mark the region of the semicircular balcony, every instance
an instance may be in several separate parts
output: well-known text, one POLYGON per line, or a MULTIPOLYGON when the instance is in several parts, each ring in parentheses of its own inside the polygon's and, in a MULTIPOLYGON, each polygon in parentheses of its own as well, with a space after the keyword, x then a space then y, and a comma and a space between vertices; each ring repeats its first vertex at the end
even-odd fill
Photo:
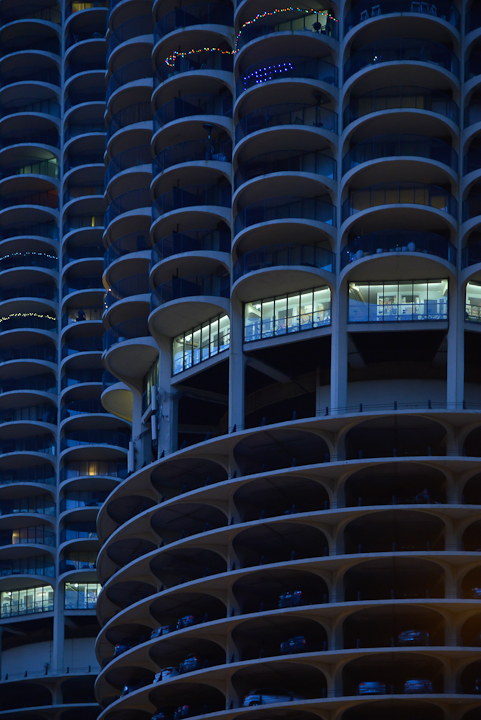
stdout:
POLYGON ((58 25, 44 20, 33 18, 22 18, 9 23, 0 28, 0 39, 2 46, 1 54, 3 57, 15 53, 23 53, 31 51, 37 52, 41 52, 55 56, 59 56, 61 52, 60 39, 59 37, 60 29, 58 25))
POLYGON ((123 174, 122 178, 118 178, 121 185, 125 182, 125 171, 132 170, 136 173, 146 172, 150 180, 152 169, 152 156, 150 146, 150 135, 143 144, 133 147, 129 147, 119 152, 112 155, 112 158, 108 164, 105 174, 105 188, 108 195, 115 191, 115 186, 109 186, 113 179, 121 173, 123 174))
MULTIPOLYGON (((190 3, 181 7, 176 8, 163 15, 159 18, 154 30, 154 38, 155 52, 159 52, 159 44, 163 43, 170 40, 167 36, 176 31, 197 26, 203 26, 196 29, 200 32, 212 31, 212 27, 207 28, 204 26, 213 26, 232 27, 234 15, 231 2, 221 2, 190 3)), ((227 30, 218 28, 217 33, 228 35, 227 30)))
POLYGON ((370 5, 366 0, 361 0, 346 16, 344 22, 344 34, 346 34, 355 27, 370 20, 381 16, 397 14, 413 14, 412 20, 417 20, 419 15, 432 19, 439 20, 450 25, 456 30, 460 30, 461 17, 460 13, 455 4, 447 0, 442 0, 435 6, 427 4, 412 5, 411 0, 384 0, 378 7, 370 5))
POLYGON ((181 262, 183 270, 188 274, 198 268, 199 258, 213 259, 224 264, 228 269, 231 244, 231 235, 230 230, 224 223, 220 223, 217 227, 180 232, 175 232, 163 238, 157 242, 151 252, 151 283, 153 287, 158 286, 167 276, 171 277, 175 267, 181 262))
POLYGON ((368 44, 354 51, 344 64, 344 79, 345 83, 352 77, 361 71, 379 67, 379 77, 387 80, 392 77, 392 66, 385 67, 387 63, 398 63, 398 73, 403 73, 404 78, 414 81, 420 70, 420 66, 429 66, 431 74, 443 71, 459 79, 460 67, 459 58, 445 45, 429 40, 395 36, 388 39, 379 40, 368 44))
POLYGON ((181 50, 174 51, 159 63, 154 75, 154 99, 159 95, 157 91, 160 85, 167 81, 174 83, 177 90, 185 85, 190 90, 191 86, 191 72, 201 75, 204 71, 209 75, 224 81, 228 87, 231 82, 231 74, 233 70, 233 52, 227 42, 221 42, 218 47, 214 47, 208 51, 199 46, 191 50, 181 50))
POLYGON ((140 229, 121 236, 111 243, 104 255, 104 280, 108 284, 117 280, 117 274, 122 273, 126 264, 130 272, 138 267, 140 268, 147 264, 151 253, 151 248, 148 229, 144 230, 140 229))
POLYGON ((452 177, 456 177, 459 171, 458 153, 448 143, 438 138, 419 134, 397 133, 368 138, 351 146, 343 157, 342 164, 343 175, 349 174, 351 178, 359 166, 370 166, 361 168, 363 180, 367 177, 369 182, 379 174, 383 178, 387 168, 383 167, 383 162, 392 158, 403 158, 405 162, 417 162, 421 160, 432 161, 437 164, 448 167, 452 172, 443 173, 439 167, 439 182, 449 181, 452 177))
POLYGON ((452 99, 451 94, 444 90, 432 89, 427 87, 404 85, 391 85, 359 94, 351 92, 349 102, 343 112, 343 122, 344 130, 350 124, 377 113, 389 113, 396 110, 396 118, 401 110, 404 117, 407 113, 414 113, 416 122, 421 122, 421 115, 428 114, 428 122, 435 122, 435 116, 439 116, 459 126, 460 113, 458 104, 452 99))
POLYGON ((141 57, 128 63, 113 71, 108 81, 106 99, 108 106, 113 99, 114 94, 128 88, 128 86, 134 83, 152 88, 152 66, 150 56, 143 58, 141 57))
POLYGON ((149 319, 149 325, 154 332, 171 337, 211 318, 216 314, 229 312, 230 278, 226 275, 211 275, 198 275, 183 277, 175 277, 155 288, 151 296, 151 313, 149 319))
POLYGON ((413 253, 420 253, 442 258, 456 267, 457 248, 447 238, 437 233, 426 231, 400 230, 382 230, 357 236, 348 242, 341 252, 341 270, 352 263, 365 258, 382 256, 395 253, 397 258, 401 253, 408 253, 411 258, 413 253))
POLYGON ((129 17, 132 14, 126 6, 123 11, 117 12, 114 21, 114 26, 109 36, 108 54, 110 56, 122 45, 129 42, 143 40, 150 40, 154 31, 154 22, 152 16, 152 9, 150 3, 139 3, 136 8, 136 14, 129 17))
POLYGON ((72 77, 69 82, 64 95, 64 117, 67 119, 72 108, 77 108, 82 105, 90 105, 93 103, 99 103, 99 107, 104 108, 105 102, 105 90, 104 81, 105 73, 101 71, 96 71, 88 73, 82 73, 72 77))
MULTIPOLYGON (((0 64, 0 76, 3 88, 20 83, 25 83, 29 84, 38 83, 44 86, 45 84, 57 87, 60 85, 60 75, 58 63, 53 57, 44 54, 40 52, 30 51, 20 59, 15 55, 4 57, 0 64)), ((16 94, 19 88, 11 87, 12 94, 16 94)))
POLYGON ((105 293, 103 301, 104 315, 104 320, 109 327, 116 325, 134 315, 141 314, 143 309, 147 313, 150 300, 150 294, 151 290, 147 271, 141 274, 131 275, 122 278, 111 284, 105 293), (142 304, 145 304, 146 308, 142 308, 142 304))
POLYGON ((139 97, 136 102, 132 102, 134 96, 129 100, 128 93, 124 93, 122 97, 123 102, 116 108, 117 103, 112 103, 109 109, 110 113, 108 119, 106 139, 108 144, 117 133, 121 134, 146 130, 152 132, 152 105, 150 99, 150 92, 146 93, 143 89, 139 94, 135 88, 135 97, 139 97))
POLYGON ((63 462, 69 462, 90 459, 103 460, 110 457, 109 448, 116 451, 118 459, 122 458, 128 450, 131 433, 130 428, 120 428, 116 430, 104 428, 97 428, 94 430, 87 428, 64 433, 61 438, 60 443, 60 449, 61 457, 63 462), (107 450, 104 446, 108 446, 107 450))
MULTIPOLYGON (((257 86, 257 92, 261 92, 264 84, 279 80, 290 79, 309 80, 313 82, 315 87, 317 82, 337 87, 338 81, 338 68, 326 59, 306 56, 285 56, 270 57, 266 60, 255 63, 239 71, 239 77, 236 83, 236 93, 238 98, 246 91, 257 86)), ((321 89, 320 84, 317 88, 321 89)))
POLYGON ((413 182, 401 181, 399 182, 387 182, 352 191, 342 204, 342 213, 341 222, 345 222, 359 214, 372 209, 387 206, 393 206, 406 205, 423 207, 444 214, 448 217, 447 222, 452 224, 453 218, 457 216, 457 201, 448 189, 435 185, 413 182))
MULTIPOLYGON (((69 21, 70 15, 66 15, 67 23, 65 37, 65 52, 67 52, 71 47, 80 43, 83 44, 91 40, 104 41, 105 37, 107 21, 107 12, 95 12, 100 6, 96 1, 92 3, 73 3, 79 9, 74 13, 74 17, 69 21), (94 10, 94 12, 80 12, 81 10, 94 10)), ((72 3, 68 3, 66 9, 67 13, 72 7, 72 3)))
POLYGON ((157 358, 159 353, 158 345, 152 337, 150 333, 147 314, 127 319, 107 329, 103 336, 104 360, 107 369, 116 377, 121 379, 140 378, 144 376, 157 358))
POLYGON ((190 223, 205 225, 212 221, 213 216, 219 222, 230 223, 231 189, 230 184, 224 180, 221 184, 198 184, 172 188, 155 199, 152 205, 152 233, 159 233, 163 231, 167 233, 172 232, 177 225, 180 215, 184 220, 188 215, 190 223), (206 214, 209 220, 205 218, 206 214))
MULTIPOLYGON (((126 218, 133 219, 138 223, 140 218, 150 217, 151 199, 150 187, 141 187, 124 192, 111 200, 105 213, 104 220, 105 227, 108 233, 113 232, 113 228, 108 227, 115 222, 117 226, 120 222, 125 223, 126 218)), ((122 226, 125 229, 124 223, 122 226)))
MULTIPOLYGON (((180 142, 160 150, 154 158, 152 166, 152 174, 153 178, 166 171, 171 167, 188 163, 191 165, 212 167, 217 168, 228 175, 230 169, 223 164, 230 164, 232 157, 232 142, 229 136, 223 129, 219 131, 206 123, 203 127, 203 134, 208 133, 209 137, 203 137, 180 142)), ((185 127, 186 133, 191 131, 188 135, 199 134, 199 129, 189 126, 185 127)))
MULTIPOLYGON (((320 243, 314 244, 305 244, 292 243, 288 244, 275 244, 249 251, 240 257, 233 266, 233 293, 244 301, 257 299, 266 295, 279 295, 283 292, 289 292, 309 288, 330 277, 336 268, 336 261, 334 253, 320 243)), ((330 314, 325 313, 326 319, 330 318, 330 314)))
MULTIPOLYGON (((35 299, 20 299, 4 302, 2 309, 2 316, 0 319, 0 333, 19 329, 42 330, 49 332, 48 334, 57 333, 57 317, 52 305, 35 299)), ((35 331, 33 334, 28 333, 29 337, 36 337, 35 331)))

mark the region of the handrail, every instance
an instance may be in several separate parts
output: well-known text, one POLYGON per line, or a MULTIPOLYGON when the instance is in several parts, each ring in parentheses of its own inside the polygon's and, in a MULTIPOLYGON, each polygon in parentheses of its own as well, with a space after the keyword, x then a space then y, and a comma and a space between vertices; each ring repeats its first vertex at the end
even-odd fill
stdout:
POLYGON ((108 351, 117 343, 139 338, 150 337, 147 317, 139 317, 119 323, 105 332, 103 338, 103 347, 104 351, 108 351))
POLYGON ((346 267, 349 263, 367 256, 371 256, 386 253, 396 253, 411 252, 426 253, 442 258, 456 266, 457 249, 448 239, 434 232, 406 230, 386 230, 378 231, 357 237, 349 242, 341 251, 341 268, 346 267))
POLYGON ((216 115, 224 117, 232 117, 232 109, 233 105, 232 96, 229 94, 219 96, 211 93, 202 93, 183 96, 173 99, 161 106, 154 116, 153 123, 153 130, 155 132, 168 123, 178 119, 200 115, 216 115))
POLYGON ((325 270, 331 272, 335 272, 335 256, 333 252, 324 248, 319 244, 309 244, 288 243, 284 244, 276 244, 252 250, 241 256, 234 265, 233 272, 233 278, 234 282, 246 274, 265 268, 284 266, 302 266, 325 270))
POLYGON ((105 311, 118 301, 134 296, 147 294, 151 291, 147 274, 140 274, 138 275, 130 276, 122 279, 112 284, 104 294, 103 303, 105 311))
POLYGON ((204 161, 208 162, 212 161, 217 162, 231 162, 232 150, 232 141, 229 139, 217 139, 201 138, 203 139, 188 140, 166 148, 161 151, 153 160, 152 171, 154 177, 173 165, 182 163, 204 161))
POLYGON ((414 204, 431 207, 453 216, 457 216, 457 200, 445 189, 435 185, 403 181, 383 183, 354 191, 342 204, 342 222, 357 213, 376 206, 390 204, 414 204))
POLYGON ((231 190, 230 185, 226 184, 222 185, 215 185, 207 184, 205 185, 191 185, 172 189, 163 194, 155 200, 152 206, 152 222, 155 222, 161 215, 178 209, 195 206, 211 206, 230 207, 231 203, 231 190))
POLYGON ((436 161, 448 166, 458 172, 458 154, 448 143, 435 137, 402 133, 377 136, 361 142, 351 148, 343 158, 342 163, 343 174, 363 163, 382 158, 409 156, 425 158, 436 161))
POLYGON ((108 248, 104 255, 104 271, 110 266, 110 264, 124 255, 137 252, 148 251, 151 247, 149 241, 149 234, 144 231, 139 231, 121 237, 114 241, 108 248))
POLYGON ((233 72, 233 58, 232 51, 227 51, 220 50, 208 52, 199 49, 192 52, 192 57, 181 57, 176 55, 166 59, 157 69, 154 75, 154 87, 168 79, 180 73, 198 71, 211 70, 233 72))
POLYGON ((311 126, 337 133, 338 129, 338 116, 334 111, 317 104, 287 103, 282 103, 259 108, 249 113, 238 122, 235 131, 236 143, 250 134, 268 128, 287 125, 311 126))
POLYGON ((253 203, 240 210, 234 222, 234 231, 236 235, 246 228, 255 224, 285 219, 297 218, 305 220, 312 220, 332 225, 336 223, 336 207, 322 197, 315 197, 307 198, 295 196, 277 197, 253 203))
POLYGON ((236 189, 244 183, 259 176, 274 173, 283 173, 301 172, 322 175, 328 178, 336 179, 337 173, 337 161, 331 156, 318 150, 307 152, 296 150, 283 149, 258 155, 239 165, 234 177, 234 185, 236 189))
POLYGON ((241 74, 236 84, 237 97, 251 87, 267 82, 287 78, 305 78, 324 82, 337 87, 338 83, 338 68, 333 64, 323 59, 310 58, 297 56, 281 56, 269 59, 268 64, 264 61, 256 63, 246 68, 241 74))
POLYGON ((230 277, 207 275, 195 275, 186 277, 176 277, 162 284, 155 289, 151 296, 151 312, 166 303, 176 299, 186 298, 194 296, 210 296, 228 298, 230 295, 230 277))
POLYGON ((231 235, 230 230, 226 229, 217 229, 195 230, 181 233, 177 232, 163 238, 152 249, 151 260, 152 268, 159 262, 175 254, 216 251, 219 252, 230 252, 231 246, 231 235))
POLYGON ((372 18, 388 14, 397 13, 410 13, 426 15, 446 21, 459 30, 460 26, 460 13, 453 3, 448 0, 437 0, 435 5, 428 3, 417 2, 412 0, 380 0, 374 6, 371 0, 362 0, 345 16, 344 27, 344 33, 345 35, 355 26, 372 18))

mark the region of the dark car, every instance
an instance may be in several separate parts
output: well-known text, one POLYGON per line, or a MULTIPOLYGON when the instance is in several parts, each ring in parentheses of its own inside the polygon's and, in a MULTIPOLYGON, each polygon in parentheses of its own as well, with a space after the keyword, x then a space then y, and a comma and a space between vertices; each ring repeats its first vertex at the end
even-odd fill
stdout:
POLYGON ((142 680, 136 683, 128 684, 124 685, 122 692, 120 696, 121 697, 123 697, 128 694, 149 684, 147 680, 142 680))
POLYGON ((187 658, 179 664, 179 673, 184 673, 193 671, 199 669, 202 665, 201 661, 196 654, 190 654, 187 658))
POLYGON ((159 712, 152 716, 151 719, 152 720, 165 720, 167 719, 167 715, 162 711, 159 711, 159 712))
POLYGON ((118 657, 119 656, 128 650, 133 646, 129 644, 122 644, 120 643, 114 646, 114 658, 118 657))
POLYGON ((173 626, 169 625, 164 625, 159 627, 152 630, 150 637, 150 639, 153 639, 161 636, 167 634, 175 629, 173 626))
POLYGON ((278 601, 278 608, 285 608, 290 607, 299 606, 304 604, 303 599, 303 592, 300 590, 293 591, 289 591, 280 595, 278 601))
POLYGON ((386 686, 384 682, 374 681, 365 681, 358 684, 357 694, 361 695, 376 694, 386 694, 386 686))
POLYGON ((304 636, 300 635, 301 636, 296 636, 285 641, 280 644, 280 654, 286 654, 297 653, 306 651, 306 640, 304 636))
POLYGON ((176 627, 177 630, 183 629, 183 628, 191 626, 195 624, 195 620, 194 615, 187 615, 178 619, 176 627))
POLYGON ((187 717, 191 714, 189 705, 185 704, 185 705, 180 706, 175 710, 174 715, 174 720, 182 720, 182 719, 187 717))
POLYGON ((301 700, 306 698, 292 694, 292 692, 280 689, 263 688, 250 691, 244 698, 242 706, 246 707, 258 705, 286 702, 294 700, 301 700))
POLYGON ((472 587, 470 590, 471 593, 471 597, 477 599, 481 599, 481 587, 472 587))
POLYGON ((398 636, 398 646, 410 646, 429 645, 429 633, 424 631, 416 630, 408 630, 401 632, 398 636))
POLYGON ((408 694, 423 693, 432 693, 433 689, 431 681, 427 679, 410 679, 405 682, 404 687, 404 692, 408 694))

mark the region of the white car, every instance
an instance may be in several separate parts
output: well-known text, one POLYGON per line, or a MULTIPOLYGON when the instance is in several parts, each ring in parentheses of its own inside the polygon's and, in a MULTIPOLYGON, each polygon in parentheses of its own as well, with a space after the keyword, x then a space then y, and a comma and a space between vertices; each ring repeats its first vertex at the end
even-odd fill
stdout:
POLYGON ((158 683, 158 682, 167 680, 179 674, 178 668, 173 667, 168 667, 163 669, 159 672, 155 674, 154 683, 158 683))

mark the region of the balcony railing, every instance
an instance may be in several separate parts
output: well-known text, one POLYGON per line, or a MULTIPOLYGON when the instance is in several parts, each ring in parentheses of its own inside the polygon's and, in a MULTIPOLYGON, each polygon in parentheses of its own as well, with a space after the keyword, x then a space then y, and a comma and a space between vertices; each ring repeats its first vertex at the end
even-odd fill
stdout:
POLYGON ((187 117, 209 115, 225 117, 232 117, 232 110, 233 104, 231 95, 227 94, 219 96, 208 93, 200 94, 188 95, 174 99, 161 106, 154 116, 154 132, 158 131, 161 127, 170 122, 187 117))
POLYGON ((411 204, 425 206, 444 212, 452 216, 457 216, 457 200, 446 190, 438 186, 412 182, 392 182, 375 185, 355 191, 345 200, 342 206, 342 222, 361 211, 378 206, 396 204, 411 204))
POLYGON ((0 485, 8 485, 18 483, 29 483, 55 485, 56 483, 56 479, 54 470, 50 464, 49 465, 35 466, 31 466, 23 468, 19 468, 13 469, 0 473, 0 485))
POLYGON ((298 172, 322 175, 328 178, 336 179, 337 162, 334 158, 320 151, 302 152, 298 150, 289 150, 279 150, 259 155, 241 164, 235 174, 234 179, 235 188, 256 177, 273 173, 287 173, 298 172))
POLYGON ((62 348, 62 358, 77 354, 81 352, 102 352, 102 335, 92 336, 87 337, 73 338, 63 343, 62 348))
POLYGON ((55 255, 44 252, 26 251, 19 251, 17 252, 11 252, 0 258, 0 271, 6 270, 19 267, 39 267, 47 269, 58 270, 58 259, 55 255))
POLYGON ((40 436, 34 436, 22 438, 16 438, 1 440, 0 443, 0 454, 38 452, 52 455, 56 455, 56 444, 51 435, 44 435, 40 436))
POLYGON ((38 158, 30 158, 26 157, 18 160, 14 165, 1 167, 0 172, 0 178, 4 178, 19 175, 26 175, 33 174, 46 176, 50 178, 58 179, 59 175, 59 166, 56 158, 41 160, 38 158))
POLYGON ((108 51, 109 55, 122 43, 134 38, 146 35, 150 37, 152 35, 154 28, 152 14, 148 14, 134 17, 124 22, 114 30, 110 37, 108 51))
POLYGON ((338 87, 338 70, 336 66, 325 60, 294 56, 281 56, 251 65, 242 72, 236 84, 237 97, 250 87, 271 81, 286 78, 310 79, 323 82, 338 87))
POLYGON ((116 131, 137 123, 152 121, 152 106, 150 101, 148 102, 140 102, 136 104, 127 106, 113 115, 108 127, 106 139, 108 141, 116 131))
POLYGON ((472 243, 464 247, 462 251, 462 268, 465 268, 481 262, 481 244, 472 243))
POLYGON ((91 245, 85 245, 69 247, 62 257, 63 266, 73 261, 90 258, 102 258, 104 254, 105 250, 104 246, 99 244, 95 244, 91 245))
POLYGON ((40 7, 34 4, 30 5, 25 5, 21 4, 21 5, 11 7, 11 8, 0 13, 0 24, 2 25, 19 20, 30 19, 36 19, 43 20, 57 24, 61 24, 61 12, 59 8, 55 7, 40 7))
MULTIPOLYGON (((57 389, 55 378, 52 373, 41 373, 43 374, 14 378, 4 378, 0 380, 0 389, 2 393, 12 392, 20 390, 35 390, 45 392, 55 393, 57 389)), ((40 417, 35 419, 42 419, 40 417)))
MULTIPOLYGON (((82 529, 72 528, 68 527, 61 530, 60 535, 60 542, 62 543, 68 541, 79 539, 88 539, 97 540, 98 536, 95 527, 95 523, 91 523, 89 528, 82 529)), ((89 523, 85 523, 86 526, 89 523)))
POLYGON ((154 76, 154 88, 169 78, 181 73, 197 71, 225 71, 231 73, 233 70, 233 57, 230 50, 223 52, 220 50, 216 52, 210 52, 199 50, 190 57, 171 56, 159 66, 154 76))
POLYGON ((15 98, 9 101, 2 101, 0 108, 0 117, 5 117, 12 114, 29 113, 37 113, 49 115, 56 117, 60 117, 60 103, 55 99, 33 100, 32 97, 26 97, 24 98, 15 98))
POLYGON ((292 8, 287 11, 269 14, 265 17, 256 18, 243 26, 238 33, 236 47, 238 51, 252 40, 271 34, 281 32, 300 32, 338 39, 339 33, 339 25, 337 20, 322 12, 301 12, 297 9, 292 8))
POLYGON ((24 285, 20 287, 16 287, 0 288, 0 302, 7 300, 21 297, 22 298, 26 297, 38 299, 45 299, 53 301, 58 300, 58 291, 55 286, 44 283, 45 284, 36 284, 24 285))
POLYGON ((405 230, 388 230, 386 231, 379 231, 360 236, 351 241, 341 252, 341 268, 346 267, 349 263, 367 256, 371 256, 386 253, 418 252, 436 256, 456 265, 456 248, 451 242, 442 236, 432 232, 405 230))
POLYGON ((66 112, 71 108, 83 104, 92 103, 94 102, 105 103, 105 91, 102 86, 98 88, 94 87, 90 87, 88 91, 81 92, 72 90, 69 87, 68 93, 66 94, 64 107, 66 112))
MULTIPOLYGON (((50 404, 37 405, 24 407, 13 407, 0 410, 0 423, 4 423, 28 421, 41 422, 53 424, 57 424, 57 408, 50 404)), ((9 391, 8 381, 0 381, 0 385, 3 393, 9 391), (4 383, 7 389, 4 391, 4 383)))
POLYGON ((75 479, 79 477, 112 477, 124 479, 127 475, 127 469, 125 463, 114 461, 80 461, 67 463, 60 469, 59 477, 61 482, 68 480, 75 479))
POLYGON ((65 16, 67 18, 72 14, 83 10, 87 10, 101 8, 109 8, 109 0, 90 0, 83 2, 79 0, 74 0, 66 5, 65 16))
POLYGON ((322 248, 319 244, 313 245, 293 244, 277 244, 250 251, 237 260, 233 269, 233 276, 234 282, 246 274, 263 269, 282 266, 301 266, 325 270, 331 272, 335 272, 335 255, 329 250, 322 248))
POLYGON ((236 142, 242 140, 245 136, 263 129, 287 125, 302 125, 321 128, 337 134, 338 127, 337 114, 331 110, 318 105, 312 105, 297 103, 281 103, 260 108, 251 112, 241 119, 236 127, 235 134, 236 142))
MULTIPOLYGON (((49 130, 45 128, 41 130, 37 130, 36 126, 32 125, 29 127, 12 129, 3 133, 0 139, 0 148, 5 148, 20 144, 38 144, 49 145, 54 148, 60 148, 59 132, 55 129, 49 130)), ((31 119, 35 122, 35 118, 31 119)))
POLYGON ((41 556, 36 556, 29 558, 20 558, 13 560, 6 560, 0 561, 0 577, 4 577, 16 575, 36 575, 50 577, 55 577, 55 564, 41 556))
POLYGON ((62 285, 62 296, 64 297, 72 293, 83 290, 102 290, 103 288, 101 279, 98 274, 90 277, 73 277, 67 282, 62 285))
POLYGON ((66 67, 64 80, 66 81, 75 75, 87 72, 100 72, 104 73, 106 68, 105 54, 95 57, 89 56, 81 62, 77 63, 71 63, 66 67))
POLYGON ((57 331, 57 321, 54 315, 49 315, 48 313, 36 312, 17 312, 0 319, 0 333, 11 330, 23 328, 34 329, 40 329, 55 332, 57 331))
POLYGON ((466 153, 464 157, 463 168, 464 174, 481 169, 481 147, 478 147, 471 149, 466 153))
POLYGON ((39 544, 51 546, 55 546, 56 542, 56 536, 54 532, 43 525, 26 527, 5 531, 0 531, 0 545, 35 544, 39 544))
POLYGON ((363 163, 369 162, 376 159, 394 157, 417 157, 436 161, 448 166, 456 172, 458 171, 458 155, 449 144, 435 137, 430 137, 419 135, 398 133, 380 136, 366 140, 356 145, 349 150, 344 157, 342 163, 343 174, 363 163))
POLYGON ((0 199, 0 211, 13 206, 28 205, 35 205, 57 210, 58 208, 58 197, 55 191, 43 192, 28 194, 19 192, 14 194, 2 196, 0 199))
POLYGON ((130 297, 149 294, 151 289, 149 283, 148 275, 146 273, 124 278, 111 285, 104 295, 104 309, 106 310, 119 301, 130 297))
POLYGON ((139 231, 121 237, 112 243, 104 254, 104 271, 109 267, 111 263, 123 256, 128 254, 146 251, 150 250, 149 235, 143 231, 139 231))
POLYGON ((147 317, 139 317, 118 324, 105 332, 103 338, 103 343, 104 351, 110 350, 115 344, 139 338, 150 337, 147 317))
POLYGON ((373 90, 358 97, 351 98, 351 102, 346 107, 343 114, 343 121, 344 127, 358 119, 373 112, 383 112, 394 109, 413 109, 436 113, 452 120, 455 124, 459 124, 459 107, 446 93, 436 90, 407 85, 399 86, 385 87, 373 90))
POLYGON ((6 362, 19 359, 33 359, 42 360, 54 363, 57 361, 57 355, 55 349, 50 345, 45 344, 41 345, 26 345, 5 347, 0 349, 0 362, 6 362))
POLYGON ((61 412, 61 420, 80 415, 93 414, 104 414, 107 412, 102 405, 99 399, 86 399, 84 400, 75 400, 63 405, 61 412))
POLYGON ((150 144, 130 148, 121 152, 112 159, 107 168, 105 175, 105 187, 118 173, 131 168, 146 165, 149 167, 149 175, 151 170, 152 156, 150 144))
POLYGON ((466 128, 475 123, 481 122, 481 102, 474 101, 465 109, 464 120, 464 127, 466 128))
POLYGON ((152 167, 152 172, 154 177, 161 172, 174 165, 184 163, 204 161, 231 162, 232 150, 232 142, 229 140, 206 139, 189 140, 164 149, 155 157, 152 167))
POLYGON ((45 38, 41 38, 41 36, 24 35, 20 36, 16 34, 9 40, 4 40, 0 52, 0 57, 4 57, 10 54, 17 53, 27 50, 34 50, 60 55, 60 44, 57 37, 45 38))
POLYGON ((90 228, 104 228, 104 215, 95 215, 91 213, 87 214, 77 215, 67 218, 63 226, 63 233, 64 235, 74 230, 90 228))
POLYGON ((471 53, 471 55, 465 64, 465 76, 464 78, 465 82, 481 74, 481 52, 475 48, 471 53))
POLYGON ((173 189, 163 194, 155 200, 152 206, 152 222, 154 222, 162 215, 169 212, 187 207, 204 206, 211 206, 230 207, 231 203, 231 189, 229 185, 212 185, 192 185, 173 189))
POLYGON ((233 26, 233 6, 229 3, 197 3, 195 4, 190 4, 184 8, 177 8, 163 16, 156 25, 154 32, 154 43, 158 43, 165 35, 178 29, 202 24, 208 24, 228 26, 233 26))
POLYGON ((466 13, 465 24, 465 32, 468 33, 480 27, 481 27, 481 8, 474 3, 472 3, 471 9, 466 13))
POLYGON ((481 193, 473 193, 463 202, 462 211, 462 217, 463 223, 473 218, 481 215, 481 193))
POLYGON ((119 214, 151 207, 151 197, 149 188, 141 188, 124 193, 111 202, 107 209, 104 218, 104 223, 106 228, 119 214))
POLYGON ((246 228, 255 224, 284 219, 291 219, 296 218, 306 220, 313 220, 335 226, 336 218, 336 208, 322 197, 305 198, 304 197, 288 197, 272 198, 251 204, 238 212, 234 224, 235 235, 246 228))
POLYGON ((418 62, 437 65, 459 77, 459 60, 454 53, 445 46, 431 41, 395 37, 389 39, 377 41, 365 46, 354 52, 344 65, 344 77, 345 81, 354 74, 366 67, 388 62, 418 62))
POLYGON ((228 298, 230 295, 230 278, 210 275, 196 275, 182 278, 177 277, 173 278, 155 289, 151 297, 151 312, 164 304, 173 300, 198 296, 204 296, 228 298))
POLYGON ((91 369, 86 368, 82 369, 74 370, 69 370, 62 376, 61 386, 62 390, 67 387, 71 387, 78 384, 96 384, 102 382, 102 375, 103 373, 102 368, 95 368, 91 369))
POLYGON ((42 222, 44 223, 39 223, 12 225, 2 228, 0 232, 0 240, 4 240, 13 237, 36 237, 49 238, 57 241, 59 237, 59 233, 57 225, 53 222, 42 222))
POLYGON ((361 0, 346 16, 345 20, 344 31, 345 35, 351 29, 357 25, 371 18, 383 15, 397 13, 413 13, 427 15, 447 21, 457 29, 460 29, 460 14, 456 7, 448 0, 436 0, 436 4, 411 0, 380 0, 378 4, 373 5, 371 0, 361 0))
POLYGON ((66 173, 72 169, 83 166, 100 165, 104 166, 103 154, 100 149, 93 152, 83 152, 77 155, 68 156, 64 162, 64 173, 66 173))
POLYGON ((60 85, 60 75, 58 69, 54 68, 42 68, 36 67, 23 66, 12 68, 0 74, 0 81, 3 87, 4 87, 10 84, 21 82, 39 82, 48 83, 56 86, 60 85))
POLYGON ((123 448, 128 448, 131 434, 129 429, 127 432, 113 431, 99 428, 95 430, 79 430, 66 434, 61 440, 60 447, 61 451, 70 448, 93 444, 98 445, 106 445, 117 446, 123 448))
POLYGON ((229 253, 231 248, 231 234, 229 230, 215 229, 207 229, 181 233, 174 233, 161 239, 153 248, 151 257, 152 267, 157 263, 173 255, 178 254, 215 251, 229 253))
POLYGON ((152 79, 152 66, 150 58, 142 58, 125 65, 114 72, 109 81, 107 90, 106 101, 108 102, 112 94, 121 87, 129 83, 145 79, 152 79))
POLYGON ((101 32, 93 30, 85 31, 80 33, 77 28, 74 28, 78 31, 68 35, 65 40, 65 50, 67 50, 72 46, 77 44, 83 42, 90 40, 100 40, 103 42, 105 38, 105 32, 101 32))

